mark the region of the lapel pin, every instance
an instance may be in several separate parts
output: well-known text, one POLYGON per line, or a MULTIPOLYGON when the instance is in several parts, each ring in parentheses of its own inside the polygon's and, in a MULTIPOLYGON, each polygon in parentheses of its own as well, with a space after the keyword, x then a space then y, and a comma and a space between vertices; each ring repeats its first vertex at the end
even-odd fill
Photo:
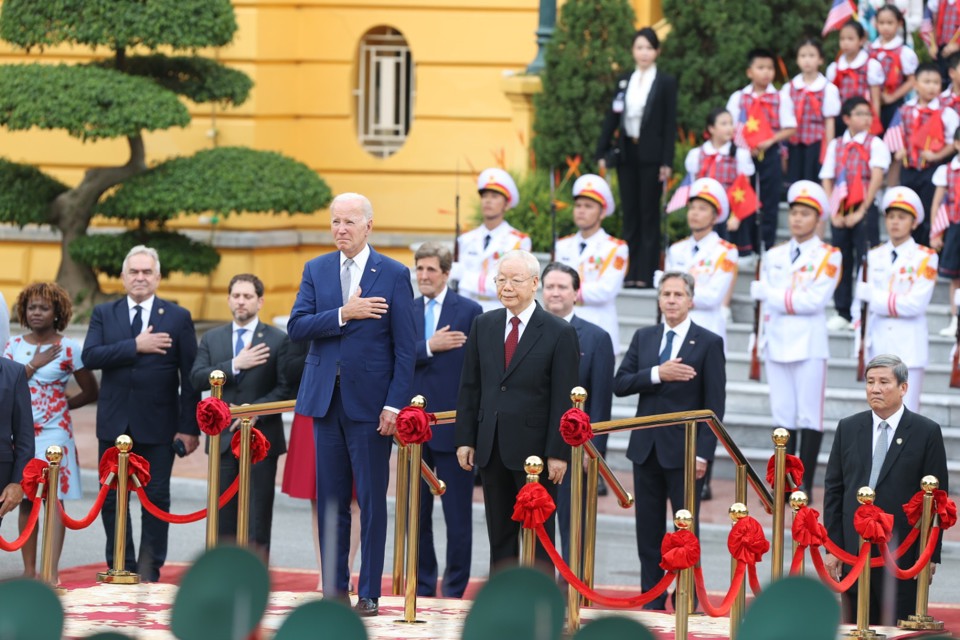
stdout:
POLYGON ((159 308, 158 310, 158 314, 161 315, 163 315, 165 311, 164 310, 163 308, 159 308))
POLYGON ((695 341, 690 339, 689 344, 694 345, 695 343, 695 341))
POLYGON ((262 338, 264 334, 262 333, 264 332, 259 332, 257 335, 258 338, 262 338))
POLYGON ((376 269, 375 268, 371 268, 371 272, 375 273, 376 271, 376 269))
POLYGON ((897 438, 896 440, 896 444, 899 445, 901 445, 903 440, 901 439, 903 438, 897 438))

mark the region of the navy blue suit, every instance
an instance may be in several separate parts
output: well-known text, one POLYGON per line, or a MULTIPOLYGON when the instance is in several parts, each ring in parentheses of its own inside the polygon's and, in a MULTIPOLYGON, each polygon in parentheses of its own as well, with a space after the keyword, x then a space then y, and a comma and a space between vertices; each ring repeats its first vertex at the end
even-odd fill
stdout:
POLYGON ((377 430, 381 411, 387 406, 399 409, 409 404, 414 369, 416 336, 414 332, 413 299, 409 268, 371 249, 359 284, 363 297, 384 297, 390 309, 381 318, 350 321, 340 327, 338 310, 343 306, 340 284, 340 251, 325 254, 307 262, 288 325, 290 340, 310 342, 295 411, 314 418, 317 453, 318 513, 321 554, 335 548, 335 571, 324 570, 323 589, 325 594, 347 593, 349 578, 347 562, 349 548, 350 512, 354 481, 361 512, 361 568, 357 594, 362 598, 380 597, 387 524, 386 498, 392 438, 381 436, 377 430), (327 509, 335 509, 334 538, 330 541, 325 520, 327 509))
MULTIPOLYGON (((659 364, 659 353, 665 325, 661 324, 637 330, 615 377, 614 391, 618 397, 639 393, 637 416, 647 416, 689 410, 711 410, 722 420, 725 407, 725 358, 722 338, 692 322, 676 356, 697 371, 693 380, 651 383, 651 369, 659 364)), ((666 530, 666 501, 670 500, 675 511, 683 508, 685 427, 679 425, 632 431, 626 456, 634 463, 634 491, 638 553, 641 563, 641 590, 646 591, 655 586, 662 576, 660 547, 666 530)), ((717 439, 705 424, 699 424, 696 438, 697 456, 708 461, 713 459, 717 439)), ((664 609, 666 596, 662 595, 644 608, 664 609)), ((703 480, 696 485, 696 507, 698 511, 703 480)))
MULTIPOLYGON (((98 305, 94 308, 82 353, 84 365, 90 370, 101 369, 102 378, 97 410, 96 430, 101 458, 119 435, 129 434, 134 442, 133 452, 143 456, 150 463, 151 479, 146 488, 147 495, 159 508, 170 511, 170 478, 174 457, 172 445, 176 433, 200 436, 196 420, 196 405, 200 398, 189 380, 197 349, 197 340, 190 312, 171 302, 155 297, 149 319, 143 325, 152 326, 154 333, 169 333, 173 345, 163 354, 139 354, 132 330, 127 296, 119 300, 98 305)), ((139 568, 128 513, 126 567, 115 568, 140 572, 145 581, 157 581, 167 553, 168 524, 141 510, 141 539, 139 568)), ((101 514, 106 534, 106 559, 109 566, 113 561, 115 510, 115 492, 109 492, 101 514)))
MULTIPOLYGON (((9 484, 21 481, 24 467, 35 456, 35 445, 31 399, 24 366, 6 358, 0 358, 0 443, 0 492, 9 484)), ((30 500, 34 496, 24 496, 30 500)))
MULTIPOLYGON (((610 335, 598 326, 574 315, 569 322, 576 330, 580 346, 579 384, 587 390, 588 394, 584 409, 588 414, 592 423, 610 420, 613 392, 613 380, 615 365, 614 349, 610 335)), ((565 476, 558 489, 557 520, 562 542, 562 551, 565 558, 569 558, 570 502, 570 477, 575 470, 571 468, 565 476)), ((606 435, 595 438, 595 445, 600 449, 599 437, 604 438, 604 452, 606 435)))
MULTIPOLYGON (((464 471, 457 461, 453 424, 434 426, 432 439, 423 447, 424 460, 446 484, 446 491, 441 498, 446 528, 446 563, 442 585, 442 596, 462 598, 470 577, 472 542, 473 471, 464 471)), ((465 350, 461 348, 427 355, 425 332, 425 299, 419 296, 414 303, 414 317, 417 340, 417 359, 412 392, 426 397, 430 412, 455 410, 465 350)), ((438 566, 433 540, 432 517, 434 498, 425 482, 421 482, 420 534, 418 572, 418 595, 436 597, 438 566)), ((437 322, 437 329, 445 327, 468 334, 474 318, 482 313, 482 307, 477 303, 447 288, 437 322)))

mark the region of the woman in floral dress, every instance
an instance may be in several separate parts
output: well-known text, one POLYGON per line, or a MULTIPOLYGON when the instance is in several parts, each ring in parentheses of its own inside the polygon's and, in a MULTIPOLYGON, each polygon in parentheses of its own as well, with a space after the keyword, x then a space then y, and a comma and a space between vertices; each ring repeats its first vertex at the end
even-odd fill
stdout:
MULTIPOLYGON (((84 369, 80 358, 81 344, 60 334, 67 325, 73 312, 69 295, 56 283, 35 283, 22 291, 16 300, 15 311, 21 325, 28 333, 13 337, 6 344, 4 356, 24 365, 31 395, 36 443, 35 457, 44 459, 47 446, 58 445, 64 449, 60 469, 58 493, 60 499, 78 499, 82 496, 77 455, 69 410, 94 402, 98 396, 98 384, 92 372, 84 369), (67 398, 66 387, 71 376, 75 378, 79 392, 67 398)), ((37 538, 36 530, 23 547, 24 575, 31 577, 36 575, 37 538)), ((54 581, 56 585, 58 563, 63 543, 64 527, 58 516, 54 532, 54 581)), ((19 522, 21 531, 25 527, 32 504, 28 499, 21 504, 19 522)))

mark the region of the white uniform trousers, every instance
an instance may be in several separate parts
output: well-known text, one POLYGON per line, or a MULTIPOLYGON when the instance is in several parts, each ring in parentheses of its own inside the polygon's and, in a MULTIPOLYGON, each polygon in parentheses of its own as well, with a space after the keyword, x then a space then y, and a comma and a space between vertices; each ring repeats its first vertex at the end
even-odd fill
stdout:
POLYGON ((815 358, 799 361, 786 363, 767 361, 766 368, 772 414, 775 426, 795 430, 804 429, 823 430, 823 414, 827 365, 826 359, 815 358))

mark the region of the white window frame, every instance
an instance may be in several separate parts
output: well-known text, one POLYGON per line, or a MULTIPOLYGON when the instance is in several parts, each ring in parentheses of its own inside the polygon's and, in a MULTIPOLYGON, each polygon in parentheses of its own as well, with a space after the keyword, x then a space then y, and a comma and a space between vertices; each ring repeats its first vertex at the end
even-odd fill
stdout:
POLYGON ((376 27, 365 33, 359 45, 357 86, 354 92, 357 99, 357 133, 359 143, 372 155, 383 158, 389 157, 401 148, 409 134, 413 119, 413 107, 415 95, 415 69, 410 48, 402 34, 392 27, 376 27))

